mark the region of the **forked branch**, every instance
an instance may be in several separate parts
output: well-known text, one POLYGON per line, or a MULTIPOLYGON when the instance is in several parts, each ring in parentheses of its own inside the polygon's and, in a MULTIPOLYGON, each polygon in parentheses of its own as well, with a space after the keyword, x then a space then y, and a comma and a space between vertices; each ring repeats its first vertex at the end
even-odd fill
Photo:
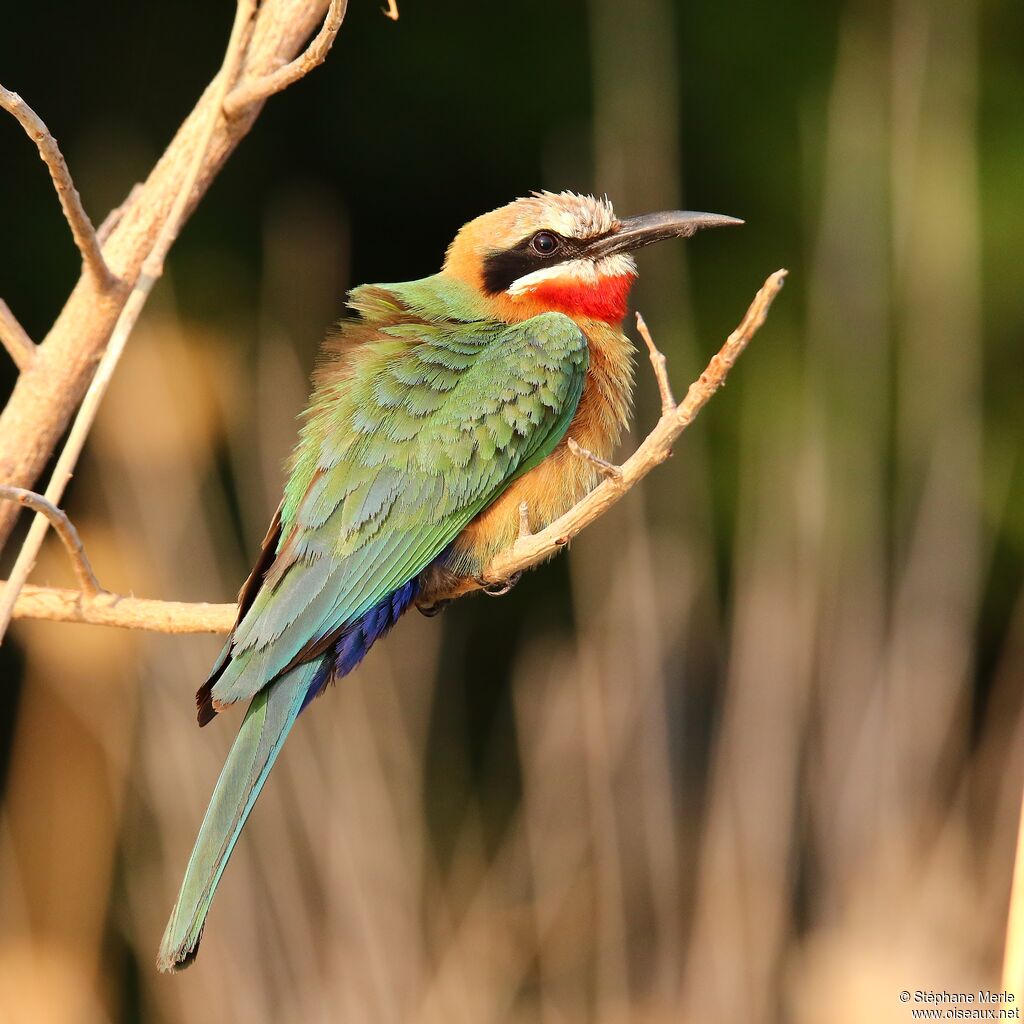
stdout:
MULTIPOLYGON (((168 244, 207 190, 231 153, 253 125, 263 105, 263 99, 249 103, 235 118, 224 115, 225 99, 239 83, 260 82, 288 67, 285 77, 271 79, 275 89, 314 65, 324 51, 322 41, 335 33, 340 0, 235 0, 237 33, 233 31, 228 56, 216 79, 207 87, 144 182, 93 232, 55 145, 46 133, 38 137, 87 263, 56 321, 34 349, 26 347, 23 333, 1 330, 2 343, 13 352, 21 370, 0 419, 0 483, 47 492, 52 502, 60 505, 60 496, 36 484, 83 399, 102 357, 108 370, 117 358, 111 338, 124 338, 163 263, 168 244), (100 252, 115 281, 112 287, 96 279, 104 276, 96 254, 100 252), (196 175, 196 152, 204 151, 196 175)), ((15 517, 11 504, 0 504, 0 549, 9 538, 15 517)), ((28 110, 14 94, 4 94, 6 105, 32 128, 28 110)))
POLYGON ((68 554, 83 594, 88 597, 93 597, 102 591, 85 551, 78 532, 66 514, 43 496, 22 488, 0 485, 0 501, 13 501, 46 517, 60 538, 68 554))
POLYGON ((641 314, 637 311, 636 318, 637 328, 646 345, 659 390, 662 414, 670 413, 676 406, 667 371, 667 359, 657 348, 645 321, 641 314))
POLYGON ((244 80, 233 87, 224 99, 223 110, 229 118, 235 117, 250 106, 262 101, 292 85, 324 62, 337 36, 346 13, 348 0, 332 0, 320 29, 303 53, 277 70, 266 74, 254 80, 244 80))
POLYGON ((567 442, 568 449, 577 457, 593 465, 605 479, 622 481, 622 468, 607 461, 576 442, 574 438, 568 437, 567 442))
MULTIPOLYGON (((121 311, 46 489, 45 500, 54 508, 61 500, 66 486, 71 477, 127 341, 155 283, 162 275, 165 259, 182 226, 192 191, 203 167, 211 141, 221 115, 223 101, 234 82, 241 62, 255 8, 255 0, 238 0, 235 17, 223 64, 214 85, 217 102, 208 107, 207 118, 178 193, 121 311)), ((6 633, 19 594, 34 566, 48 526, 49 519, 37 515, 31 526, 0 597, 0 642, 6 633)))
POLYGON ((104 290, 117 284, 117 279, 106 264, 95 229, 82 204, 81 198, 56 140, 42 120, 18 94, 0 86, 0 107, 11 113, 36 145, 39 155, 48 169, 75 242, 81 253, 85 269, 104 290))
MULTIPOLYGON (((480 583, 497 587, 562 550, 570 540, 622 498, 625 493, 671 455, 672 446, 725 381, 726 376, 766 318, 772 302, 782 288, 787 271, 781 269, 770 276, 755 297, 743 319, 677 405, 671 398, 664 359, 639 316, 637 324, 648 347, 664 408, 659 421, 631 457, 619 467, 603 462, 606 479, 564 515, 536 534, 530 531, 528 507, 518 506, 519 536, 513 545, 490 562, 480 583)), ((235 619, 235 605, 186 604, 104 594, 93 595, 55 588, 24 586, 14 606, 14 617, 101 624, 169 633, 200 632, 228 632, 235 619)), ((572 450, 582 459, 596 458, 577 444, 572 450)))
POLYGON ((787 271, 779 270, 770 276, 755 297, 745 316, 679 404, 673 403, 664 357, 656 347, 642 319, 638 316, 638 327, 647 344, 662 398, 663 412, 659 421, 631 457, 618 467, 619 473, 608 477, 564 515, 539 532, 517 540, 511 547, 491 561, 481 576, 486 582, 497 583, 552 557, 583 529, 602 515, 656 466, 665 461, 671 454, 672 446, 714 394, 724 383, 729 371, 764 322, 771 304, 783 286, 787 271))

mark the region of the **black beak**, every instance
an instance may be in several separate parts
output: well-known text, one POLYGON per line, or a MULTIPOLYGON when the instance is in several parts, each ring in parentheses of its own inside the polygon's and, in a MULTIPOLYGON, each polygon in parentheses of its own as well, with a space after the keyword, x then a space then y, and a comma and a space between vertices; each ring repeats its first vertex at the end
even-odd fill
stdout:
POLYGON ((744 224, 742 220, 724 215, 687 211, 669 211, 642 215, 621 220, 615 230, 587 244, 587 255, 596 258, 632 251, 654 243, 672 238, 688 238, 702 229, 744 224))

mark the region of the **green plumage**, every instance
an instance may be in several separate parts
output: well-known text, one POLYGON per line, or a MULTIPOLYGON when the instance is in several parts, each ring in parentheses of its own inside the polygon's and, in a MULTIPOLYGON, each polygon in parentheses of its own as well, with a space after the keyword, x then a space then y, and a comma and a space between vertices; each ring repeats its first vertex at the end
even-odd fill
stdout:
MULTIPOLYGON (((241 617, 201 698, 223 705, 255 697, 216 788, 161 948, 159 965, 166 970, 187 963, 194 953, 219 877, 270 768, 309 691, 329 669, 335 641, 357 620, 421 573, 446 551, 465 526, 515 479, 548 456, 566 432, 580 398, 588 362, 587 340, 572 319, 550 312, 513 326, 480 318, 480 299, 467 287, 436 277, 406 284, 362 287, 352 292, 350 305, 361 316, 343 322, 338 336, 329 342, 293 458, 280 514, 280 528, 268 538, 273 559, 243 592, 241 617)), ((456 573, 473 567, 452 565, 456 573)))
POLYGON ((166 971, 187 967, 197 951, 203 928, 215 891, 239 834, 288 733, 302 706, 308 684, 321 666, 314 662, 301 666, 257 695, 250 704, 217 783, 188 864, 180 893, 165 930, 157 962, 159 969, 166 971))

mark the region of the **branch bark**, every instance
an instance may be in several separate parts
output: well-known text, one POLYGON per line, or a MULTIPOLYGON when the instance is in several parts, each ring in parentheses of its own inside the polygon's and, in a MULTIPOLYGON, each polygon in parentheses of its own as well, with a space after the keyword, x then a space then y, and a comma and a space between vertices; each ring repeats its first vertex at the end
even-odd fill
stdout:
MULTIPOLYGON (((104 289, 91 273, 83 273, 46 338, 39 345, 29 367, 21 373, 0 420, 0 483, 30 488, 48 461, 85 393, 94 370, 124 308, 190 174, 195 150, 204 142, 213 107, 219 112, 223 104, 216 79, 205 91, 147 179, 126 201, 101 250, 107 266, 120 283, 104 289)), ((291 62, 324 17, 328 6, 325 0, 263 0, 254 19, 238 70, 241 80, 260 80, 291 62)), ((199 170, 185 198, 175 236, 239 142, 246 136, 265 102, 258 98, 233 118, 218 116, 199 170)), ((17 510, 4 505, 0 509, 0 548, 7 541, 17 510)))
POLYGON ((28 370, 36 354, 36 346, 8 306, 4 301, 0 298, 0 341, 8 352, 19 371, 24 372, 28 370))
POLYGON ((298 81, 325 61, 346 15, 348 0, 331 0, 327 14, 319 31, 302 55, 277 70, 250 81, 243 80, 236 85, 224 99, 224 112, 230 118, 235 117, 246 108, 263 101, 298 81))
POLYGON ((57 533, 66 549, 79 582, 82 593, 87 597, 92 597, 102 591, 85 551, 78 532, 66 514, 43 496, 21 488, 0 485, 0 501, 13 501, 46 517, 57 533))
MULTIPOLYGON (((45 500, 52 508, 58 504, 71 477, 129 336, 156 281, 162 274, 167 253, 179 233, 185 214, 185 208, 201 170, 218 122, 223 116, 223 102, 236 78, 250 31, 256 0, 239 0, 223 64, 212 86, 212 98, 205 124, 192 154, 179 190, 115 324, 110 338, 46 489, 45 500)), ((0 642, 6 633, 18 594, 33 569, 50 521, 44 514, 38 514, 32 524, 0 599, 0 642)))
POLYGON ((645 343, 657 382, 661 401, 662 415, 669 413, 675 408, 676 404, 667 372, 667 359, 657 348, 645 321, 638 311, 636 317, 637 329, 645 343))
POLYGON ((116 279, 105 261, 95 229, 83 206, 81 198, 56 140, 40 117, 17 93, 8 90, 0 84, 0 107, 11 113, 36 145, 40 157, 48 168, 63 211, 83 260, 83 268, 101 290, 108 290, 116 285, 116 279))
MULTIPOLYGON (((484 584, 499 585, 562 550, 572 538, 611 507, 655 467, 669 458, 672 446, 725 381, 727 375, 766 318, 772 302, 782 288, 787 271, 781 269, 770 276, 755 297, 743 319, 680 402, 664 409, 659 421, 631 457, 613 473, 557 521, 537 533, 530 533, 527 507, 519 506, 519 536, 513 545, 490 563, 481 579, 484 584)), ((92 623, 170 633, 205 632, 227 632, 235 621, 236 605, 191 604, 149 600, 106 594, 91 597, 75 591, 25 585, 14 607, 14 618, 40 618, 58 621, 92 623)), ((664 359, 645 328, 642 329, 663 400, 669 384, 664 359)))
MULTIPOLYGON (((27 584, 22 590, 15 605, 14 618, 42 619, 51 621, 113 626, 170 634, 193 633, 227 633, 233 626, 237 612, 237 604, 187 603, 145 599, 108 593, 88 597, 80 591, 27 584)), ((8 584, 0 582, 0 595, 8 584)))

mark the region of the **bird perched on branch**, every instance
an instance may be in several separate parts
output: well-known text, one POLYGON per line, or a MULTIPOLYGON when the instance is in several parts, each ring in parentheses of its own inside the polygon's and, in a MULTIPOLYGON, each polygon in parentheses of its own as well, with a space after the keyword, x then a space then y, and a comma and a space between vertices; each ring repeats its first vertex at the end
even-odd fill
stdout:
POLYGON ((466 224, 451 243, 441 272, 416 282, 356 287, 348 297, 352 314, 326 342, 281 502, 250 577, 241 590, 236 624, 196 701, 201 726, 238 700, 251 701, 200 829, 157 959, 163 971, 185 967, 194 959, 213 896, 239 834, 295 720, 328 683, 349 673, 412 604, 429 614, 443 603, 481 586, 480 575, 491 558, 516 540, 523 502, 533 530, 541 529, 575 504, 596 483, 596 463, 571 451, 567 440, 603 459, 609 457, 626 422, 632 392, 632 347, 621 327, 636 269, 631 252, 660 240, 690 236, 700 229, 742 223, 734 218, 702 213, 670 212, 618 219, 606 199, 544 192, 511 203, 466 224))

